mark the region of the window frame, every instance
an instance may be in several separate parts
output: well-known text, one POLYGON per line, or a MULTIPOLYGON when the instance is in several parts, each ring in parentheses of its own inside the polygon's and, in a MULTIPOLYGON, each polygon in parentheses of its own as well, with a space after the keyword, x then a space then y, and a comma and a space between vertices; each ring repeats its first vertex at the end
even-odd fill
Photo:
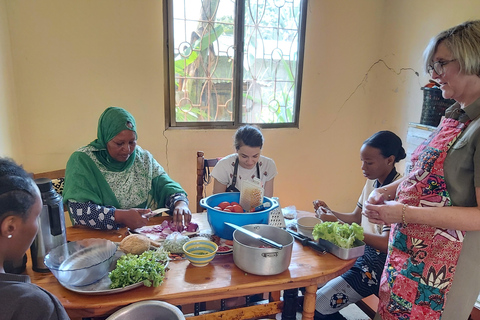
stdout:
MULTIPOLYGON (((242 96, 242 86, 236 85, 243 82, 244 32, 244 23, 239 24, 238 19, 245 16, 245 0, 236 0, 235 13, 235 37, 237 45, 234 58, 237 62, 234 67, 234 80, 233 103, 234 109, 233 121, 209 121, 187 122, 176 122, 175 111, 175 87, 170 84, 175 83, 174 56, 174 50, 170 48, 174 45, 173 18, 173 0, 164 0, 163 12, 164 44, 164 69, 166 72, 164 90, 165 126, 166 129, 235 129, 247 123, 241 122, 241 109, 240 105, 242 96)), ((262 128, 299 128, 300 110, 305 46, 306 20, 308 4, 308 0, 301 0, 299 25, 298 34, 298 51, 297 70, 295 86, 295 100, 294 104, 295 114, 295 118, 293 122, 289 123, 253 123, 262 128)))

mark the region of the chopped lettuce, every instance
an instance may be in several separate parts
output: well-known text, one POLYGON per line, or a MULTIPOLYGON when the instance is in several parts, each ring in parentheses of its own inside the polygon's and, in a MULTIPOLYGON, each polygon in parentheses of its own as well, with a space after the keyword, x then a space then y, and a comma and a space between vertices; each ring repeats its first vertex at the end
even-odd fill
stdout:
POLYGON ((362 240, 364 239, 363 230, 361 226, 356 223, 348 224, 343 224, 339 222, 324 222, 316 225, 315 226, 312 233, 315 240, 322 239, 329 241, 338 246, 347 249, 352 248, 355 241, 355 239, 362 240))

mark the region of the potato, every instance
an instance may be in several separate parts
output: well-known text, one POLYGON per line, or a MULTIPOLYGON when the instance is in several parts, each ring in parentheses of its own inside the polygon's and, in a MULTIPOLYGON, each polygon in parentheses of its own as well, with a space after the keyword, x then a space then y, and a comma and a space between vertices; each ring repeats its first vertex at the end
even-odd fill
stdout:
POLYGON ((141 254, 146 251, 150 249, 150 242, 149 238, 143 235, 135 234, 131 234, 123 239, 120 243, 119 247, 120 249, 121 250, 127 254, 130 253, 137 255, 141 254))

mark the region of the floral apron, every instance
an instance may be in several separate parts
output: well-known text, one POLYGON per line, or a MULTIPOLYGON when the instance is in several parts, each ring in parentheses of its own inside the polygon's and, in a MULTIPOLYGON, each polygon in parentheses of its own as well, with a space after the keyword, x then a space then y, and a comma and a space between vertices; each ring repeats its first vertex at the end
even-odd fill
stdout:
MULTIPOLYGON (((390 234, 388 258, 381 279, 379 297, 379 312, 383 320, 392 319, 440 319, 446 300, 446 295, 450 289, 461 249, 465 232, 457 230, 441 229, 425 225, 409 224, 405 227, 399 223, 394 225, 390 234)), ((448 151, 468 124, 447 117, 441 123, 434 133, 420 146, 415 150, 412 156, 413 167, 406 180, 401 183, 398 190, 398 201, 411 206, 434 207, 452 206, 444 178, 443 164, 448 151)))

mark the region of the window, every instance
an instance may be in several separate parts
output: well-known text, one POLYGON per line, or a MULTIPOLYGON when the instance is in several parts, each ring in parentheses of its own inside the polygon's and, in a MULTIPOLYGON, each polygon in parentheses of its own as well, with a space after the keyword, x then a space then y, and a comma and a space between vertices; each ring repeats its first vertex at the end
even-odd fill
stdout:
POLYGON ((198 127, 227 128, 236 127, 245 123, 254 123, 266 127, 298 127, 302 71, 307 0, 167 0, 165 9, 167 62, 168 68, 166 118, 170 127, 198 127))

